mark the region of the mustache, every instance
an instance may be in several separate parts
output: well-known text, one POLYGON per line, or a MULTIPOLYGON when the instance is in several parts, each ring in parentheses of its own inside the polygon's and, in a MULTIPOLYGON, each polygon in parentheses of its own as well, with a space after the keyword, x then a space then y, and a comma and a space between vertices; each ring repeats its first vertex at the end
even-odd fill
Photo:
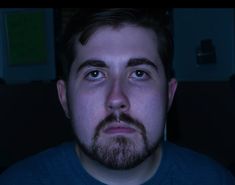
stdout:
POLYGON ((146 136, 146 130, 142 122, 138 121, 138 120, 133 118, 129 115, 124 113, 120 113, 120 115, 118 116, 112 113, 112 114, 109 115, 101 121, 98 125, 95 130, 96 130, 94 137, 95 140, 99 135, 101 129, 105 127, 109 124, 113 122, 119 122, 121 121, 127 123, 129 125, 131 125, 139 129, 140 130, 142 135, 145 136, 146 136))

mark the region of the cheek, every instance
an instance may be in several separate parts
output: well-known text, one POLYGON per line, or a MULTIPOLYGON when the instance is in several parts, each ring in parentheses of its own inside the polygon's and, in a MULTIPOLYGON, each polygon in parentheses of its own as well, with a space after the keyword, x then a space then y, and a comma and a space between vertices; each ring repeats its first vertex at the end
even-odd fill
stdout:
POLYGON ((139 120, 143 123, 146 129, 147 135, 147 137, 150 143, 151 143, 158 139, 162 134, 166 119, 167 107, 167 99, 166 90, 160 90, 156 88, 154 89, 155 88, 147 90, 140 92, 142 91, 135 91, 138 92, 131 101, 133 102, 132 105, 132 114, 139 120))
POLYGON ((89 91, 84 93, 81 91, 78 92, 73 94, 71 94, 70 105, 71 117, 74 130, 76 135, 80 140, 81 142, 90 144, 94 135, 96 127, 101 120, 104 119, 104 114, 102 110, 103 98, 98 95, 99 94, 92 92, 94 93, 90 94, 89 91))

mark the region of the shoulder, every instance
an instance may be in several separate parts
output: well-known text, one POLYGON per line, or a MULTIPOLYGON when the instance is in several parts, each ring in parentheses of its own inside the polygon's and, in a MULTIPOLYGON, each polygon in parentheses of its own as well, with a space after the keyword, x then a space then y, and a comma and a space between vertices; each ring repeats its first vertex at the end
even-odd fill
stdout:
POLYGON ((205 155, 177 145, 168 142, 164 144, 164 150, 166 157, 166 159, 171 167, 169 168, 172 170, 172 174, 179 180, 183 182, 191 179, 191 182, 194 182, 194 184, 214 184, 212 185, 221 184, 228 184, 235 185, 235 180, 232 174, 223 166, 216 161, 212 159, 205 155))
POLYGON ((48 176, 48 172, 55 169, 60 166, 61 166, 61 158, 65 158, 67 156, 72 152, 73 148, 73 144, 71 143, 64 143, 62 144, 51 148, 20 161, 11 166, 0 175, 0 184, 6 185, 10 184, 12 185, 17 183, 17 185, 22 184, 33 184, 37 185, 43 178, 48 176))
POLYGON ((175 160, 180 162, 180 164, 183 164, 187 166, 189 163, 190 165, 194 164, 199 167, 205 166, 211 166, 218 165, 218 163, 213 160, 205 155, 198 152, 192 150, 188 148, 183 147, 169 142, 166 142, 164 145, 164 151, 168 158, 172 160, 175 160), (202 165, 203 164, 205 165, 202 165))

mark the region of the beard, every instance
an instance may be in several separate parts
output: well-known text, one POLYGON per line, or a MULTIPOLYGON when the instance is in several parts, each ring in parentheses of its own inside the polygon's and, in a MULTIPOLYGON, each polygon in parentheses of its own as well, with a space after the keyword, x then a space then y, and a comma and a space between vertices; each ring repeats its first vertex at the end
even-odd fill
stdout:
POLYGON ((88 156, 94 160, 111 169, 119 170, 128 169, 134 168, 142 162, 154 152, 159 146, 162 140, 162 136, 156 142, 151 145, 147 142, 146 129, 142 123, 126 114, 123 113, 118 117, 113 114, 108 116, 98 124, 97 128, 96 126, 94 137, 93 137, 91 146, 87 146, 80 141, 78 137, 76 137, 77 143, 80 149, 88 156), (134 126, 140 130, 141 142, 136 143, 135 139, 132 139, 128 137, 120 135, 114 136, 108 139, 105 139, 102 137, 100 135, 102 129, 113 121, 122 121, 130 125, 134 126))

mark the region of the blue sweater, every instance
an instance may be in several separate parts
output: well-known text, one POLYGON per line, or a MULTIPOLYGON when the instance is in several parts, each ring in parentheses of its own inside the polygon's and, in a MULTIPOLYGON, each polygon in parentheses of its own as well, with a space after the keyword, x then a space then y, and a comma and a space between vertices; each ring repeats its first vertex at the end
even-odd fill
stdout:
MULTIPOLYGON (((5 171, 0 176, 0 185, 99 185, 103 184, 92 177, 84 170, 75 152, 74 143, 65 143, 61 145, 47 150, 17 163, 5 171)), ((192 151, 175 145, 168 142, 163 144, 163 155, 161 163, 157 172, 148 182, 144 183, 144 185, 235 185, 235 180, 231 173, 214 161, 207 158, 207 157, 192 151)))

